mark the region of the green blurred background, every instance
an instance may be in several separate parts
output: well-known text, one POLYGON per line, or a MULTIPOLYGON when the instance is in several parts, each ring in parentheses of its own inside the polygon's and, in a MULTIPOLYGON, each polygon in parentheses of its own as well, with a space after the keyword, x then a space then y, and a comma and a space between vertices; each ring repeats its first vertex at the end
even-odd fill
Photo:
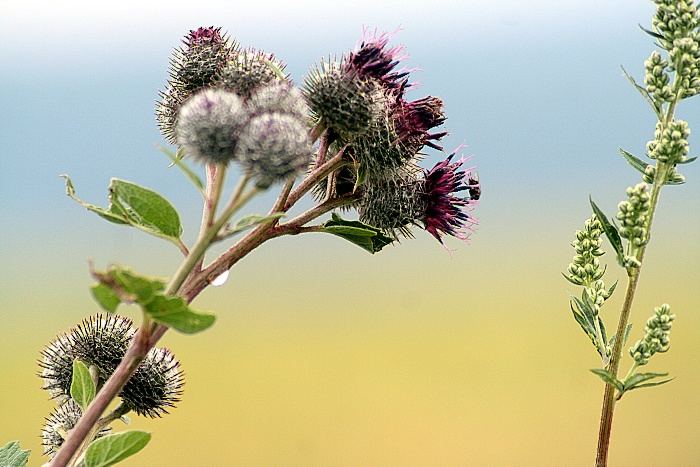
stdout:
MULTIPOLYGON (((41 465, 39 427, 52 407, 36 376, 39 349, 57 334, 97 310, 88 293, 87 258, 102 266, 116 261, 148 274, 169 275, 179 262, 178 251, 158 240, 101 221, 66 199, 60 173, 71 173, 82 198, 102 202, 111 175, 132 180, 162 191, 181 211, 188 241, 195 235, 199 209, 197 195, 153 147, 161 141, 152 117, 153 101, 165 78, 168 56, 184 32, 201 25, 221 25, 242 43, 276 52, 297 82, 318 58, 351 49, 364 26, 398 32, 393 42, 406 44, 421 87, 413 95, 434 94, 446 99, 450 148, 465 142, 479 169, 485 195, 477 213, 482 225, 469 243, 449 242, 450 254, 424 234, 373 256, 339 239, 311 235, 272 241, 238 264, 225 286, 206 291, 195 305, 218 312, 217 326, 198 336, 167 335, 162 342, 178 355, 188 376, 183 401, 171 415, 159 420, 134 419, 132 426, 154 432, 152 443, 127 465, 366 466, 571 466, 592 464, 603 384, 586 370, 600 366, 596 354, 570 315, 567 302, 572 289, 560 276, 573 254, 568 243, 589 213, 586 198, 590 192, 609 213, 638 177, 615 152, 619 146, 640 154, 653 131, 654 117, 620 74, 620 63, 638 77, 653 44, 636 26, 649 24, 654 4, 637 0, 369 2, 229 2, 204 0, 197 2, 3 2, 0 6, 0 169, 0 223, 0 314, 4 328, 0 346, 0 441, 18 439, 33 451, 31 465, 41 465)), ((700 173, 694 165, 684 168, 689 184, 665 190, 633 315, 635 340, 655 305, 669 301, 677 315, 670 353, 655 357, 648 370, 668 370, 677 379, 662 388, 630 393, 617 408, 610 465, 619 466, 700 466, 700 409, 698 364, 700 331, 698 282, 700 173)), ((682 106, 679 114, 700 128, 699 102, 692 100, 682 106)), ((611 324, 620 305, 621 291, 604 310, 611 324)), ((271 193, 250 207, 260 212, 270 203, 271 193)), ((607 282, 623 276, 612 263, 607 282)), ((136 309, 121 312, 137 318, 136 309)))

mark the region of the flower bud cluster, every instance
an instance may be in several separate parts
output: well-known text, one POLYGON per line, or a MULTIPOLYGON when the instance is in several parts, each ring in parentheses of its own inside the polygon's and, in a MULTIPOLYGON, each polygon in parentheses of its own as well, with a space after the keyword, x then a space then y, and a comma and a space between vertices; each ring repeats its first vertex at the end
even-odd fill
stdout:
POLYGON ((645 244, 647 237, 646 223, 650 204, 650 197, 648 191, 648 187, 646 183, 640 183, 632 187, 629 187, 626 192, 628 199, 621 202, 618 206, 617 218, 620 222, 620 236, 627 239, 634 248, 639 247, 645 244))
MULTIPOLYGON (((571 243, 575 250, 576 254, 567 269, 568 274, 567 279, 574 284, 588 287, 594 284, 603 277, 605 270, 601 265, 598 258, 604 254, 601 248, 601 243, 602 227, 597 217, 594 215, 585 222, 583 230, 576 231, 576 239, 571 243)), ((594 287, 595 290, 600 287, 594 287)))
MULTIPOLYGON (((42 369, 43 388, 63 406, 70 400, 73 362, 79 359, 94 370, 99 384, 104 383, 114 371, 124 356, 135 334, 131 320, 115 315, 96 315, 86 319, 79 325, 64 334, 60 335, 42 351, 42 359, 39 364, 42 369)), ((133 376, 126 384, 119 396, 124 404, 139 414, 154 417, 167 413, 167 409, 179 401, 182 391, 183 379, 179 363, 167 349, 154 348, 150 351, 133 376)))
POLYGON ((671 101, 673 97, 668 70, 668 62, 655 50, 645 62, 645 83, 647 91, 654 99, 657 104, 660 104, 671 101))
POLYGON ((700 24, 700 16, 695 0, 656 0, 657 10, 653 23, 654 29, 659 36, 658 40, 660 45, 668 50, 670 58, 669 69, 676 72, 678 82, 680 97, 685 98, 690 97, 700 92, 700 33, 697 28, 700 24))
POLYGON ((655 133, 655 139, 647 143, 647 153, 650 158, 673 166, 686 161, 688 156, 689 148, 688 138, 690 134, 690 130, 687 122, 680 120, 675 120, 665 125, 661 122, 657 122, 655 133))
POLYGON ((650 358, 656 353, 660 353, 668 351, 670 347, 670 335, 672 324, 675 318, 668 304, 664 304, 654 309, 654 314, 647 322, 645 328, 645 334, 643 339, 639 340, 631 347, 629 351, 636 364, 640 366, 647 364, 650 358))
POLYGON ((695 0, 654 0, 657 5, 657 10, 653 19, 653 25, 654 31, 661 37, 658 37, 659 44, 665 49, 670 51, 674 46, 674 41, 686 37, 697 29, 700 22, 700 18, 695 0))

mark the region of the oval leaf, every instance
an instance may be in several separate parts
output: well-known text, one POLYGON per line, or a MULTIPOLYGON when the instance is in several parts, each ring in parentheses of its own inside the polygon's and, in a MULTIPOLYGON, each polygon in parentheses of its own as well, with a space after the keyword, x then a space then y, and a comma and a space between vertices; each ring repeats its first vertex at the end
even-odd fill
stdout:
POLYGON ((114 313, 121 301, 115 292, 109 287, 101 283, 91 286, 91 290, 94 300, 107 312, 114 313))
POLYGON ((118 179, 112 179, 109 189, 111 202, 120 209, 131 224, 155 235, 178 240, 182 232, 179 216, 177 212, 170 202, 156 192, 127 181, 118 179))
POLYGON ((380 229, 363 223, 359 221, 345 220, 333 212, 331 220, 323 224, 323 231, 343 238, 359 246, 369 252, 373 254, 379 251, 386 245, 393 243, 392 239, 382 233, 380 229))
POLYGON ((204 330, 211 326, 217 318, 211 313, 196 312, 189 308, 183 299, 179 297, 169 297, 161 295, 157 295, 148 303, 143 307, 145 312, 154 320, 186 334, 196 333, 204 330))
POLYGON ((108 467, 117 463, 138 452, 146 446, 151 438, 151 434, 143 431, 129 431, 127 432, 117 433, 104 436, 92 442, 88 447, 85 453, 84 462, 85 467, 108 467))
POLYGON ((94 398, 96 393, 96 388, 95 383, 92 378, 88 367, 81 361, 77 359, 73 361, 72 376, 70 391, 71 397, 84 411, 94 398))

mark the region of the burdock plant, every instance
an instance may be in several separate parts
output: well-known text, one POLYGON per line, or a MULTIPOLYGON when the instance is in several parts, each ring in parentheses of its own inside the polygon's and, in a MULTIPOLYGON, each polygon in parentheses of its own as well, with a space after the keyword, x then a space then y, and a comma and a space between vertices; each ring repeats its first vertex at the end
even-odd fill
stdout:
POLYGON ((645 253, 651 238, 652 223, 663 187, 683 184, 685 179, 678 169, 680 165, 690 163, 688 139, 690 132, 687 122, 675 118, 679 103, 700 93, 700 18, 697 5, 691 0, 654 0, 657 7, 650 30, 645 29, 662 51, 654 51, 645 63, 644 84, 637 83, 625 70, 625 75, 648 103, 657 118, 653 139, 646 144, 646 161, 621 148, 620 153, 631 166, 641 174, 641 182, 627 189, 626 199, 619 203, 617 215, 611 219, 591 200, 593 215, 577 233, 573 244, 576 254, 565 275, 569 282, 581 288, 580 295, 572 297, 571 306, 574 318, 589 338, 600 356, 603 368, 591 370, 605 382, 596 461, 597 466, 606 466, 615 404, 629 391, 661 385, 669 382, 668 373, 640 371, 640 367, 647 365, 655 354, 669 351, 670 333, 675 316, 667 303, 657 307, 646 323, 643 336, 629 347, 630 362, 628 371, 620 376, 623 351, 632 327, 630 316, 641 273, 645 253), (601 247, 603 235, 608 239, 619 265, 627 274, 627 288, 614 335, 608 335, 600 311, 617 284, 607 287, 603 279, 606 269, 600 260, 604 253, 601 247))
MULTIPOLYGON (((201 194, 203 201, 201 226, 194 244, 187 246, 182 239, 183 228, 175 207, 158 193, 123 179, 111 179, 108 206, 103 208, 78 199, 71 179, 66 176, 67 194, 90 211, 115 224, 131 226, 172 243, 185 257, 170 279, 149 278, 117 264, 102 270, 90 268, 95 281, 91 293, 105 312, 90 317, 49 343, 40 356, 42 386, 58 405, 43 427, 42 438, 50 466, 80 465, 90 467, 112 465, 145 447, 151 434, 135 430, 112 434, 112 423, 127 422, 127 414, 160 418, 173 408, 182 396, 184 373, 170 350, 154 347, 169 328, 189 335, 205 330, 215 322, 214 314, 193 309, 189 304, 210 284, 221 285, 234 265, 268 240, 288 235, 323 233, 338 236, 374 254, 418 226, 443 243, 445 235, 466 239, 476 222, 471 213, 481 193, 477 176, 463 158, 450 154, 429 170, 418 167, 426 147, 441 150, 438 141, 447 133, 433 130, 445 122, 443 103, 436 97, 408 100, 409 72, 401 66, 401 47, 389 48, 387 35, 367 34, 354 50, 336 60, 324 61, 310 72, 300 90, 287 76, 284 64, 271 53, 249 48, 243 50, 219 28, 205 27, 189 32, 172 55, 168 80, 156 104, 156 120, 165 139, 177 148, 163 150, 201 194), (275 186, 282 187, 267 213, 238 215, 252 198, 275 186), (114 313, 121 303, 138 305, 143 310, 138 325, 114 313), (230 246, 224 253, 207 263, 206 255, 211 246, 223 242, 230 246), (293 212, 298 200, 313 192, 317 200, 305 211, 293 212), (317 220, 340 208, 358 210, 359 220, 347 220, 335 212, 323 220, 317 220), (240 176, 227 201, 223 202, 227 176, 235 173, 240 176), (202 165, 204 181, 188 161, 202 165)), ((15 441, 0 449, 0 460, 13 459, 14 465, 25 465, 27 455, 15 441)), ((645 355, 651 351, 647 343, 638 351, 645 355)))

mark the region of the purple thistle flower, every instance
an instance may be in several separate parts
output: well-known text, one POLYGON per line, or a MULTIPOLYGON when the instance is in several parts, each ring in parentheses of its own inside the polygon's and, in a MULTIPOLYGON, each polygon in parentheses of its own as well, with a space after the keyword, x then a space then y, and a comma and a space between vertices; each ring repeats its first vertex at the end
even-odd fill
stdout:
POLYGON ((373 78, 379 81, 385 89, 389 90, 398 97, 402 96, 408 84, 409 70, 403 69, 395 70, 405 55, 402 46, 387 48, 390 36, 387 32, 379 35, 375 32, 371 34, 365 33, 363 38, 356 48, 347 58, 345 64, 345 70, 350 73, 354 73, 363 78, 373 78))
POLYGON ((426 206, 423 218, 424 229, 432 235, 442 244, 442 236, 446 234, 465 240, 477 221, 467 213, 477 202, 481 193, 480 186, 476 174, 470 169, 462 168, 467 159, 462 158, 453 163, 454 152, 446 159, 438 163, 431 170, 424 170, 421 193, 426 206), (456 194, 461 192, 466 192, 464 197, 456 194))
POLYGON ((196 44, 197 45, 208 43, 215 43, 220 44, 224 42, 225 40, 221 33, 221 28, 219 27, 209 26, 211 27, 200 27, 195 30, 190 30, 189 34, 182 40, 187 47, 191 47, 196 44))
POLYGON ((416 152, 426 145, 435 149, 442 150, 442 147, 432 141, 438 141, 449 133, 443 132, 429 133, 432 129, 443 124, 446 120, 443 108, 443 101, 436 97, 428 96, 409 103, 403 99, 398 100, 393 110, 393 116, 399 141, 404 142, 412 147, 416 147, 416 152))

